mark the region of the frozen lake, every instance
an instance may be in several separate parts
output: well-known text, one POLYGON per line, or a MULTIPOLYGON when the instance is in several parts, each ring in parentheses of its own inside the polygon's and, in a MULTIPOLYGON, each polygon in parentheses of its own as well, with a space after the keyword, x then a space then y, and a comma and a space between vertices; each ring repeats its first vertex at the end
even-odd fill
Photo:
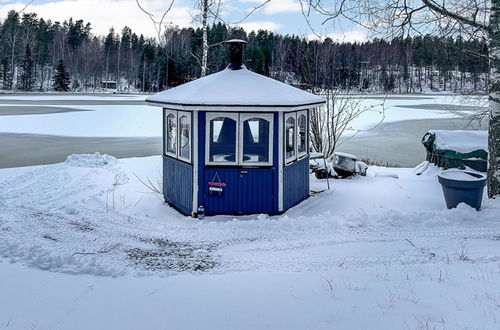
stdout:
MULTIPOLYGON (((161 109, 144 104, 145 95, 67 95, 53 94, 27 95, 0 95, 0 138, 2 142, 0 149, 0 167, 7 167, 45 164, 63 161, 68 154, 97 152, 106 153, 120 157, 144 156, 160 154, 162 128, 161 109)), ((371 95, 354 97, 362 99, 362 106, 373 107, 351 123, 352 129, 349 134, 361 130, 355 137, 343 143, 339 149, 376 160, 404 165, 414 165, 423 160, 424 150, 420 143, 421 138, 428 129, 465 129, 467 122, 456 119, 457 115, 449 111, 475 111, 481 108, 477 99, 461 96, 439 95, 371 95), (378 125, 383 119, 383 125, 378 125)))

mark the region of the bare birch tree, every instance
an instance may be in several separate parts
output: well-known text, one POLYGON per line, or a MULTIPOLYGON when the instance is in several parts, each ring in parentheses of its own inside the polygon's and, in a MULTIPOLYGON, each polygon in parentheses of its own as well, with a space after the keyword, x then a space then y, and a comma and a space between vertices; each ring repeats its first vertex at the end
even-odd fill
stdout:
POLYGON ((341 145, 362 131, 352 126, 353 121, 363 114, 369 111, 377 111, 381 117, 375 127, 379 126, 385 118, 384 104, 385 100, 379 103, 369 105, 364 102, 364 96, 360 95, 351 95, 348 91, 337 89, 326 89, 321 95, 327 102, 323 108, 312 111, 310 117, 310 128, 311 144, 314 149, 323 153, 326 158, 332 157, 336 149, 341 145), (346 137, 347 132, 351 134, 346 137))
POLYGON ((500 195, 500 0, 383 0, 379 1, 357 0, 301 0, 304 16, 308 20, 313 13, 319 14, 325 17, 324 24, 330 21, 340 19, 347 19, 359 25, 373 30, 379 33, 400 34, 406 35, 431 31, 443 34, 467 35, 472 38, 485 38, 489 44, 490 78, 489 103, 489 134, 488 147, 489 151, 488 172, 488 194, 491 199, 500 195))
POLYGON ((221 0, 199 0, 196 2, 196 6, 200 13, 201 14, 194 17, 195 22, 197 20, 201 21, 202 37, 202 51, 201 60, 193 53, 190 54, 196 59, 200 65, 201 71, 201 77, 207 76, 208 66, 208 58, 209 48, 214 45, 209 45, 208 40, 208 31, 210 23, 210 18, 214 22, 220 18, 221 4, 222 6, 221 0))

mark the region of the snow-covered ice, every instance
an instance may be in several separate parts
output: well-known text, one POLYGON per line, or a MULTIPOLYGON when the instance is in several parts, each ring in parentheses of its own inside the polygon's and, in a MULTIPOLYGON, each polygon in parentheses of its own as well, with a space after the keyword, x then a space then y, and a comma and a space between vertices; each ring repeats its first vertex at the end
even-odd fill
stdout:
MULTIPOLYGON (((479 212, 465 205, 448 211, 437 178, 440 170, 432 165, 419 177, 413 168, 370 167, 366 177, 330 181, 332 188, 312 197, 280 216, 227 216, 209 217, 201 221, 182 216, 167 206, 140 181, 156 184, 161 172, 161 156, 118 160, 109 155, 71 155, 63 164, 0 170, 0 292, 4 298, 0 299, 0 324, 9 329, 45 328, 56 329, 236 329, 426 329, 497 329, 500 321, 500 200, 485 200, 479 212)), ((312 188, 317 191, 326 189, 326 182, 311 177, 312 188)))
POLYGON ((69 105, 64 108, 68 108, 93 111, 85 111, 32 115, 2 116, 0 123, 0 132, 15 133, 24 133, 66 136, 99 137, 144 137, 161 136, 162 132, 161 117, 162 110, 145 105, 113 105, 78 105, 80 106, 69 105))
POLYGON ((27 100, 25 101, 50 100, 58 101, 61 100, 83 100, 100 101, 104 100, 113 101, 123 101, 127 100, 140 101, 146 99, 147 95, 125 94, 119 94, 111 95, 113 94, 93 95, 81 95, 77 94, 75 95, 53 94, 47 93, 43 95, 35 94, 16 94, 0 95, 0 105, 3 100, 27 100))
MULTIPOLYGON (((113 105, 113 101, 134 100, 143 100, 146 96, 82 96, 44 95, 38 96, 14 95, 12 96, 0 96, 0 106, 3 99, 20 100, 17 104, 8 104, 9 107, 20 106, 35 106, 22 102, 26 100, 53 100, 56 107, 58 101, 71 100, 96 100, 110 103, 102 105, 81 105, 67 104, 63 107, 81 110, 93 110, 85 111, 32 115, 2 116, 0 123, 0 132, 41 134, 71 136, 116 137, 144 137, 161 136, 161 109, 145 105, 113 105)), ((361 104, 363 108, 371 108, 359 117, 352 121, 346 135, 351 134, 360 130, 365 131, 373 128, 382 121, 386 123, 408 120, 421 119, 449 118, 456 117, 456 113, 440 109, 445 105, 450 105, 450 111, 456 105, 468 105, 475 106, 477 101, 463 96, 441 95, 427 95, 419 97, 391 96, 384 101, 384 97, 376 96, 363 96, 361 104), (427 105, 430 109, 411 108, 417 105, 427 105)), ((44 102, 44 108, 51 105, 44 102)))

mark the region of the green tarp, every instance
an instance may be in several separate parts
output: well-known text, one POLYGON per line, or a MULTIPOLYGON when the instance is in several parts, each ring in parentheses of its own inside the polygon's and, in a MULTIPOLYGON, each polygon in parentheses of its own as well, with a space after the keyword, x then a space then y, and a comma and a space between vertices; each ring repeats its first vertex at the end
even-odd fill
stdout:
POLYGON ((445 169, 453 168, 466 169, 466 167, 482 172, 486 172, 487 168, 487 131, 428 131, 422 139, 422 143, 426 149, 427 153, 426 160, 436 165, 445 169))

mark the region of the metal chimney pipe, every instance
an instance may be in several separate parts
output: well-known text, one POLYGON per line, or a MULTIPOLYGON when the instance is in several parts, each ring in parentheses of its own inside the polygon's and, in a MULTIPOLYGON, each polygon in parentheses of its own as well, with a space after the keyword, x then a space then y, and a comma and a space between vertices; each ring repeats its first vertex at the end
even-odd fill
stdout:
POLYGON ((247 44, 247 41, 239 39, 232 39, 225 42, 230 45, 230 63, 227 68, 233 70, 238 70, 242 68, 243 62, 243 49, 245 44, 247 44))

